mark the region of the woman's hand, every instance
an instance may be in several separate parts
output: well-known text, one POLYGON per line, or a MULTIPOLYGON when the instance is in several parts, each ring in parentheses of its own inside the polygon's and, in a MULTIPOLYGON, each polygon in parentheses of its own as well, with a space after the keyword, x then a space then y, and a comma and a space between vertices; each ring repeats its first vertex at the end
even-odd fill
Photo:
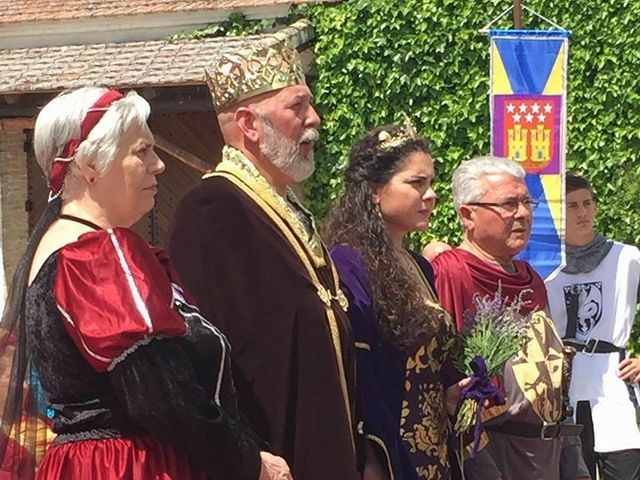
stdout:
POLYGON ((258 480, 293 480, 289 467, 284 459, 265 451, 260 451, 261 463, 261 470, 258 480))
POLYGON ((467 377, 450 386, 445 392, 445 407, 448 415, 452 416, 456 413, 456 409, 459 401, 460 395, 462 390, 470 384, 471 378, 467 377))
POLYGON ((640 359, 634 358, 628 358, 621 361, 618 366, 618 377, 626 382, 631 382, 636 383, 640 381, 640 359))

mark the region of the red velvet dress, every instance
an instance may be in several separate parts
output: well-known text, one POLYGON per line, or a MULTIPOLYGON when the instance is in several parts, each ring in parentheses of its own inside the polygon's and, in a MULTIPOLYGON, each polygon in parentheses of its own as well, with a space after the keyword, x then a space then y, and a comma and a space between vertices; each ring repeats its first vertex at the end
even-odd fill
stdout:
POLYGON ((152 250, 144 240, 129 230, 118 228, 86 234, 49 257, 28 289, 26 297, 26 329, 32 364, 44 390, 56 439, 47 451, 38 471, 38 479, 144 480, 257 479, 260 468, 258 438, 239 422, 234 389, 229 376, 228 345, 225 337, 188 302, 162 252, 152 250))

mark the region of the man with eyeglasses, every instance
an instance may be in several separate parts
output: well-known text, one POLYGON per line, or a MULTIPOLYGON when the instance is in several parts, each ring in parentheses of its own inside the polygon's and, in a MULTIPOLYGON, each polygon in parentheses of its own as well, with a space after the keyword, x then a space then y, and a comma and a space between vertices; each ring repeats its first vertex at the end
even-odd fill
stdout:
POLYGON ((599 478, 605 480, 640 480, 640 437, 636 417, 638 405, 637 383, 640 378, 640 360, 629 357, 625 347, 629 341, 639 297, 640 273, 640 251, 636 247, 607 239, 595 231, 596 202, 591 184, 585 177, 570 173, 565 176, 566 194, 566 265, 564 269, 553 274, 546 280, 549 296, 550 309, 559 331, 565 338, 565 343, 576 348, 569 395, 578 423, 584 424, 582 439, 584 457, 594 479, 598 469, 599 478))
POLYGON ((589 478, 577 446, 563 448, 576 442, 577 426, 563 423, 562 372, 563 344, 547 311, 547 295, 543 281, 528 263, 514 258, 526 247, 531 232, 532 212, 538 202, 531 198, 525 182, 525 172, 517 162, 495 157, 479 157, 462 163, 453 174, 452 185, 454 203, 463 226, 464 237, 460 246, 441 254, 433 261, 436 277, 436 285, 441 304, 455 319, 458 329, 462 329, 465 312, 475 314, 474 295, 493 297, 496 292, 512 301, 520 298, 526 301, 519 311, 523 315, 531 315, 523 348, 506 363, 503 372, 503 386, 507 399, 506 405, 485 409, 484 426, 490 441, 475 459, 466 459, 463 472, 468 480, 516 479, 521 480, 557 480, 589 478))

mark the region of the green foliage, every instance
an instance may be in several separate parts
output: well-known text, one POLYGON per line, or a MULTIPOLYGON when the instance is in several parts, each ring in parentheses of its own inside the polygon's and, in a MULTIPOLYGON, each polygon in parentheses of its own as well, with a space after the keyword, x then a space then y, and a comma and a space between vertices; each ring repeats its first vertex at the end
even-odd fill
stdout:
MULTIPOLYGON (((305 186, 308 202, 315 213, 321 218, 341 189, 341 172, 345 165, 350 146, 371 127, 400 120, 403 111, 411 115, 420 132, 431 139, 437 168, 439 204, 427 233, 413 240, 418 244, 434 237, 456 243, 460 237, 459 223, 453 210, 450 192, 450 174, 461 161, 489 151, 489 62, 488 39, 477 31, 510 5, 508 0, 406 0, 402 2, 383 0, 349 0, 336 4, 316 4, 308 10, 318 38, 315 47, 317 76, 313 85, 317 106, 323 119, 321 140, 317 154, 317 173, 305 186)), ((573 32, 569 58, 568 167, 591 177, 600 200, 598 226, 604 234, 628 243, 640 244, 640 213, 634 209, 640 190, 637 180, 640 176, 640 107, 640 2, 618 0, 567 2, 563 0, 531 0, 527 5, 573 32)), ((543 22, 524 11, 524 23, 527 28, 548 28, 543 22)), ((495 27, 511 28, 511 16, 507 14, 495 27)))
POLYGON ((504 365, 514 354, 520 350, 527 337, 527 327, 530 323, 530 316, 521 315, 520 311, 525 303, 523 297, 531 293, 531 290, 524 290, 519 297, 511 300, 502 296, 500 287, 492 296, 488 295, 483 297, 476 293, 473 298, 476 314, 465 316, 465 323, 463 331, 459 333, 462 347, 454 357, 453 361, 458 371, 470 376, 474 373, 471 365, 474 358, 478 356, 484 359, 489 377, 498 375, 504 365))
POLYGON ((183 32, 169 36, 167 40, 172 41, 199 39, 215 37, 248 35, 256 34, 264 30, 270 26, 272 22, 263 20, 255 21, 247 19, 242 12, 233 12, 226 21, 210 24, 200 29, 193 31, 183 32))
MULTIPOLYGON (((317 172, 305 186, 309 205, 321 219, 341 190, 341 172, 346 163, 350 146, 371 127, 400 120, 402 111, 409 113, 420 132, 431 139, 436 162, 438 205, 427 233, 412 236, 411 243, 418 247, 434 237, 455 244, 460 238, 460 224, 453 209, 450 190, 451 173, 461 161, 489 151, 489 58, 488 39, 477 31, 513 3, 507 0, 347 0, 337 4, 316 4, 308 10, 318 38, 315 45, 317 76, 313 85, 317 106, 323 120, 321 141, 317 153, 317 172)), ((571 31, 569 62, 567 168, 586 174, 592 181, 599 201, 598 228, 606 236, 631 244, 640 245, 640 209, 636 208, 640 193, 640 2, 629 0, 529 0, 526 5, 571 31)), ((549 28, 546 24, 525 11, 522 17, 526 28, 549 28)), ((640 329, 635 328, 631 349, 640 350, 640 329)), ((511 29, 512 15, 507 15, 494 26, 511 29)))
POLYGON ((183 32, 169 36, 168 40, 173 42, 181 40, 186 40, 228 36, 232 36, 255 35, 275 28, 282 25, 287 25, 305 16, 306 12, 306 5, 292 6, 287 16, 280 18, 272 19, 250 20, 240 11, 231 13, 228 19, 222 22, 210 24, 203 28, 193 31, 183 32))
MULTIPOLYGON (((478 371, 474 371, 473 362, 479 357, 485 362, 487 379, 500 374, 505 363, 522 348, 528 336, 527 326, 531 323, 531 314, 524 316, 519 313, 525 304, 523 297, 531 293, 531 290, 523 290, 518 297, 512 300, 503 297, 500 286, 493 296, 487 295, 483 297, 477 293, 472 297, 476 312, 475 315, 466 314, 464 329, 458 335, 461 342, 461 347, 454 355, 453 361, 457 370, 469 376, 482 374, 478 371)), ((454 430, 457 434, 469 431, 476 421, 477 401, 472 398, 465 398, 457 414, 454 430)))
POLYGON ((437 186, 439 206, 428 234, 450 242, 459 241, 459 223, 453 210, 448 185, 452 170, 465 158, 488 151, 489 146, 488 65, 489 57, 486 39, 476 31, 483 26, 478 20, 477 2, 463 8, 460 1, 438 0, 427 2, 416 0, 400 2, 354 0, 334 5, 320 5, 310 8, 310 16, 317 35, 316 52, 317 77, 313 86, 317 104, 323 121, 321 143, 317 152, 318 171, 306 186, 309 202, 316 213, 322 216, 341 189, 341 171, 345 164, 350 146, 370 128, 376 125, 400 121, 402 111, 409 114, 420 131, 432 141, 439 182, 437 186))
MULTIPOLYGON (((401 121, 401 112, 409 113, 420 132, 431 140, 438 176, 438 206, 427 233, 412 235, 411 242, 416 248, 433 237, 454 244, 460 240, 460 224, 453 209, 450 190, 451 173, 461 161, 489 151, 489 58, 488 39, 477 31, 513 3, 509 0, 346 0, 340 3, 294 7, 287 18, 273 21, 249 21, 241 14, 232 14, 228 21, 194 32, 175 35, 173 39, 257 33, 295 20, 306 13, 316 30, 316 76, 313 86, 317 106, 322 118, 322 136, 316 152, 318 171, 305 185, 307 203, 320 219, 341 190, 341 176, 350 146, 370 128, 381 124, 401 121)), ((585 174, 592 180, 599 201, 598 228, 605 235, 627 243, 640 244, 640 211, 635 207, 640 197, 640 41, 640 2, 632 0, 529 0, 528 6, 573 32, 569 58, 568 126, 568 168, 585 174)), ((523 11, 525 28, 548 28, 542 21, 523 11)), ((506 15, 494 27, 511 28, 511 15, 506 15)))

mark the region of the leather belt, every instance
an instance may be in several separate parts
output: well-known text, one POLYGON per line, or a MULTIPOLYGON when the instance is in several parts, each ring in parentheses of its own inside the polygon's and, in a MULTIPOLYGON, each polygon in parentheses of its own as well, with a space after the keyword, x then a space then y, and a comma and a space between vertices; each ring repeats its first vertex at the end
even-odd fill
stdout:
POLYGON ((563 342, 565 346, 569 346, 575 348, 577 352, 581 352, 589 355, 605 353, 619 353, 625 349, 617 346, 609 342, 590 337, 585 342, 572 338, 564 338, 563 342))
POLYGON ((584 426, 571 423, 564 423, 560 422, 554 423, 546 423, 539 424, 510 421, 500 425, 485 426, 489 430, 505 434, 529 438, 537 438, 545 440, 549 440, 557 438, 560 436, 572 436, 579 435, 584 426))

